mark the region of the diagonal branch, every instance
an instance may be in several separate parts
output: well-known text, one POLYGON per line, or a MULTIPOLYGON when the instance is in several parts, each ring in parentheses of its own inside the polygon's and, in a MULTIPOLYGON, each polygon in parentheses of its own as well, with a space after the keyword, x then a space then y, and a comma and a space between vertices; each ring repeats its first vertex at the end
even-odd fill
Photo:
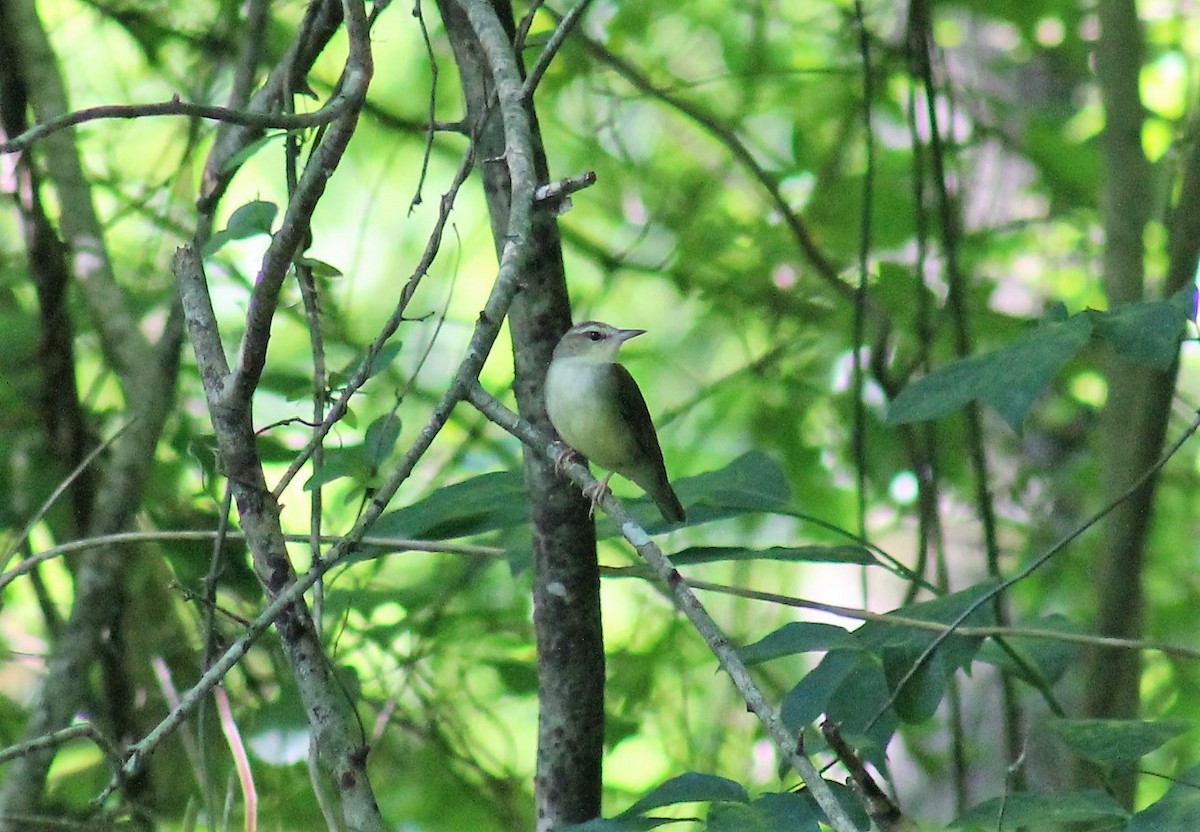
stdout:
MULTIPOLYGON (((741 658, 671 562, 611 492, 600 501, 600 505, 669 591, 677 608, 685 614, 729 676, 751 712, 757 717, 779 753, 799 775, 837 832, 854 832, 857 828, 809 758, 803 753, 800 737, 794 734, 783 724, 750 674, 741 658)), ((468 392, 470 402, 492 421, 550 460, 556 458, 561 445, 519 418, 476 383, 468 392)), ((568 461, 563 470, 580 489, 591 489, 599 485, 585 464, 568 461)))
POLYGON ((345 2, 345 17, 350 49, 341 90, 336 99, 346 102, 344 114, 331 124, 322 141, 313 152, 287 208, 281 227, 274 235, 262 263, 249 304, 245 332, 235 373, 222 393, 225 404, 246 407, 263 371, 272 322, 281 289, 289 267, 306 235, 311 217, 330 177, 337 166, 355 130, 373 70, 365 8, 360 2, 345 2))

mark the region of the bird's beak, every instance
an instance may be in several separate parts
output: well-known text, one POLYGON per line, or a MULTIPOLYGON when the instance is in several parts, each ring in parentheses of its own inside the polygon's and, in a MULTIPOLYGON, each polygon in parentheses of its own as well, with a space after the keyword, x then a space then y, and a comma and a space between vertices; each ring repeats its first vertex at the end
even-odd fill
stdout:
POLYGON ((619 342, 622 343, 640 335, 645 334, 646 330, 634 329, 619 329, 616 334, 619 342))

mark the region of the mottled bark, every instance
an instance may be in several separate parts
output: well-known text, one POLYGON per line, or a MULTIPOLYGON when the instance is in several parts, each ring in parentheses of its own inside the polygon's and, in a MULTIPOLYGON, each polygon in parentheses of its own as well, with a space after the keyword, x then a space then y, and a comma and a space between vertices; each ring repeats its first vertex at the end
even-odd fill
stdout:
MULTIPOLYGON (((535 566, 534 617, 539 653, 539 722, 536 784, 537 829, 546 830, 599 815, 604 716, 604 662, 594 530, 579 490, 557 475, 543 456, 524 447, 525 479, 531 514, 535 566)), ((520 288, 509 313, 515 360, 515 391, 520 415, 544 430, 550 430, 541 392, 552 349, 571 322, 558 227, 549 210, 535 211, 520 288)), ((504 161, 505 139, 500 119, 488 107, 497 85, 513 79, 499 78, 457 0, 440 0, 439 5, 454 51, 467 105, 467 121, 477 140, 483 180, 497 252, 503 246, 512 191, 504 161)), ((547 164, 531 105, 535 172, 540 182, 548 180, 547 164)), ((510 5, 503 0, 491 3, 509 45, 515 29, 510 5)))

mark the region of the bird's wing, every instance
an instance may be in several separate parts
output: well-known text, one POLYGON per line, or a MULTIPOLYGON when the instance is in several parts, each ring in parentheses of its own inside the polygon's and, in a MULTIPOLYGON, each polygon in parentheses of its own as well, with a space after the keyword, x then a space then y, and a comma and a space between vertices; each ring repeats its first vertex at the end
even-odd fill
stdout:
POLYGON ((618 404, 622 421, 629 427, 638 446, 656 463, 655 468, 664 472, 663 456, 646 402, 636 382, 626 368, 619 364, 614 364, 618 404))

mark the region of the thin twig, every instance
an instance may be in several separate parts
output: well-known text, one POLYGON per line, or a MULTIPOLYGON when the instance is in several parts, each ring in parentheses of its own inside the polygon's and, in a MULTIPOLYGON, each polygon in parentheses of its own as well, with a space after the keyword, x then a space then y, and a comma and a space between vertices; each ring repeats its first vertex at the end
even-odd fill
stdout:
MULTIPOLYGON (((133 543, 150 543, 180 541, 214 541, 221 537, 231 540, 246 541, 246 535, 240 531, 202 530, 167 530, 114 533, 65 542, 40 552, 13 569, 0 575, 0 590, 35 566, 68 553, 97 547, 133 543)), ((401 551, 436 552, 491 557, 503 554, 503 549, 487 546, 415 539, 364 536, 356 540, 358 545, 401 551)), ((283 535, 286 542, 307 543, 312 539, 307 535, 283 535)), ((347 539, 343 536, 323 535, 319 540, 326 544, 343 543, 347 539)))
MULTIPOLYGON (((522 89, 522 95, 526 100, 530 100, 550 64, 565 40, 591 4, 592 0, 581 0, 574 8, 559 20, 557 27, 543 48, 536 63, 528 75, 522 89)), ((532 20, 532 13, 527 19, 532 20)))
POLYGON ((53 748, 82 737, 91 740, 111 763, 119 765, 122 757, 113 744, 93 724, 86 723, 68 727, 40 737, 5 748, 0 750, 0 764, 33 752, 49 748, 53 748))
MULTIPOLYGON (((786 606, 823 612, 854 620, 873 621, 896 626, 973 638, 1026 638, 1110 649, 1155 651, 1167 655, 1189 660, 1200 661, 1200 649, 1186 647, 1154 640, 1119 638, 1033 627, 992 625, 988 626, 954 626, 940 622, 908 617, 895 612, 879 613, 859 608, 849 607, 724 584, 688 579, 688 584, 694 589, 713 592, 786 606)), ((642 570, 630 567, 602 567, 604 577, 635 577, 646 580, 650 577, 642 570)))
POLYGON ((328 433, 347 412, 352 398, 371 376, 371 370, 376 356, 405 320, 409 303, 440 250, 442 239, 458 193, 474 166, 475 147, 472 141, 448 190, 440 199, 438 216, 421 257, 405 285, 391 314, 367 349, 362 360, 319 426, 313 430, 312 437, 303 449, 297 453, 284 473, 273 487, 272 493, 276 500, 307 462, 315 449, 328 433))
POLYGON ((947 630, 935 638, 916 659, 909 670, 897 683, 891 695, 863 729, 869 729, 893 705, 901 692, 935 651, 953 634, 959 631, 962 624, 979 609, 1030 575, 1062 551, 1072 542, 1129 498, 1161 469, 1166 463, 1200 428, 1200 411, 1193 421, 1176 442, 1171 445, 1158 460, 1133 481, 1128 488, 1078 527, 1066 535, 1036 559, 972 603, 949 624, 947 630))
MULTIPOLYGON (((107 439, 100 443, 62 480, 28 521, 23 529, 0 558, 0 568, 4 567, 29 537, 36 526, 72 484, 91 464, 95 459, 118 439, 133 422, 129 421, 124 424, 107 439)), ((23 574, 35 567, 36 563, 31 557, 14 569, 13 573, 23 574)), ((8 582, 0 579, 0 590, 8 582)))
POLYGON ((415 208, 423 202, 422 192, 427 173, 432 151, 436 120, 437 85, 439 78, 439 69, 436 56, 423 15, 420 0, 414 0, 412 15, 417 21, 425 48, 431 75, 428 118, 425 134, 425 143, 417 185, 409 207, 410 216, 415 208))
POLYGON ((344 97, 336 98, 320 109, 311 113, 292 115, 241 110, 218 105, 206 105, 184 102, 177 96, 165 102, 137 104, 101 105, 70 112, 34 126, 20 135, 0 145, 0 154, 14 153, 27 149, 48 136, 70 127, 101 119, 131 119, 158 116, 181 116, 204 119, 260 129, 296 130, 328 124, 340 118, 354 102, 344 97))

